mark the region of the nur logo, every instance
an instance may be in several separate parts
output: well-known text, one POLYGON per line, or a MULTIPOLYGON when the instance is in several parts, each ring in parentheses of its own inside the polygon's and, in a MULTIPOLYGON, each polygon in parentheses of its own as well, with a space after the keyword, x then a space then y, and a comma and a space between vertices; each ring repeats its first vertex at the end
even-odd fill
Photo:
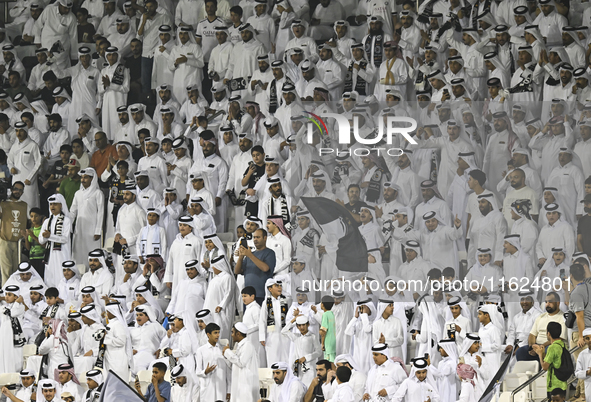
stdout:
MULTIPOLYGON (((417 145, 417 143, 409 133, 417 129, 417 123, 413 118, 402 116, 388 116, 385 130, 384 126, 383 118, 379 118, 379 127, 377 136, 374 138, 364 138, 359 135, 359 129, 358 116, 353 116, 353 136, 356 142, 365 145, 374 145, 380 142, 383 138, 385 131, 387 144, 391 145, 393 143, 392 139, 393 135, 402 135, 410 144, 417 145), (407 127, 400 127, 401 123, 410 125, 407 127)), ((338 139, 339 144, 351 144, 351 126, 348 119, 343 115, 332 113, 321 113, 320 116, 306 111, 303 112, 312 117, 305 116, 310 122, 307 127, 307 141, 309 145, 313 143, 313 123, 318 129, 321 136, 329 136, 328 127, 323 119, 332 118, 336 120, 339 134, 338 139)))

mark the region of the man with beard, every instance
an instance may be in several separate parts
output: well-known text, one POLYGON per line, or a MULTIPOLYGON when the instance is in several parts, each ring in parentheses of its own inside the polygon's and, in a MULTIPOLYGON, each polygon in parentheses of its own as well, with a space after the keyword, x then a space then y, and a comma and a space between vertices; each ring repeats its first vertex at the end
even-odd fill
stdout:
POLYGON ((368 19, 369 30, 367 35, 362 39, 363 49, 364 49, 370 64, 376 69, 378 69, 384 60, 384 44, 392 40, 392 38, 390 34, 384 32, 383 28, 383 19, 378 16, 373 16, 368 19))
MULTIPOLYGON (((281 60, 276 60, 271 63, 271 68, 273 77, 266 89, 268 100, 268 110, 264 110, 262 114, 274 114, 280 105, 283 94, 282 89, 284 84, 287 82, 293 85, 292 79, 286 75, 286 68, 285 63, 281 60)), ((261 104, 263 108, 267 109, 265 103, 261 104)))
POLYGON ((62 145, 69 143, 70 135, 66 129, 62 125, 62 117, 58 114, 52 114, 47 117, 49 128, 49 134, 43 146, 43 152, 45 157, 48 161, 49 167, 52 167, 60 158, 60 149, 62 145))
MULTIPOLYGON (((26 202, 26 208, 21 210, 25 215, 31 208, 39 206, 38 187, 38 176, 39 170, 42 164, 42 157, 40 153, 39 148, 35 142, 29 138, 27 125, 23 122, 17 122, 15 125, 16 140, 7 152, 7 166, 10 170, 13 183, 20 182, 24 187, 18 197, 14 201, 18 200, 22 197, 21 201, 26 202)), ((7 237, 1 237, 5 240, 14 239, 18 234, 13 230, 12 234, 6 233, 7 237)), ((15 220, 13 217, 5 221, 7 226, 9 221, 15 220)), ((16 260, 11 265, 16 264, 16 260)), ((59 151, 57 155, 59 158, 59 151)))
POLYGON ((235 218, 244 217, 244 200, 243 188, 246 187, 242 185, 243 172, 247 171, 252 161, 251 150, 253 146, 252 133, 243 133, 238 135, 239 139, 239 145, 240 153, 235 156, 230 167, 229 174, 226 186, 226 192, 232 201, 235 209, 235 218))
MULTIPOLYGON (((118 243, 123 249, 127 249, 127 253, 133 255, 137 255, 135 244, 141 230, 146 224, 146 214, 140 205, 136 203, 136 197, 137 191, 135 187, 132 183, 124 189, 123 196, 124 203, 121 207, 118 213, 115 231, 114 243, 118 243)), ((119 277, 123 275, 122 269, 119 268, 117 278, 119 283, 119 277)), ((119 266, 122 266, 122 257, 119 257, 119 266)))
POLYGON ((182 120, 187 124, 191 124, 193 117, 198 116, 205 116, 208 105, 207 101, 202 97, 200 97, 200 92, 197 84, 193 84, 186 87, 187 95, 187 100, 180 106, 179 110, 179 114, 182 120))
POLYGON ((223 82, 226 86, 229 82, 236 83, 234 80, 244 79, 245 89, 234 90, 232 94, 239 94, 244 97, 247 96, 246 86, 250 77, 254 74, 257 64, 258 56, 263 56, 266 52, 263 44, 254 38, 255 30, 250 24, 246 23, 239 28, 241 34, 242 42, 237 43, 234 47, 223 82))
POLYGON ((583 46, 579 43, 579 38, 577 34, 577 28, 572 26, 566 26, 562 28, 562 35, 561 33, 562 44, 570 60, 570 64, 576 68, 586 66, 585 54, 585 50, 583 46))
POLYGON ((132 38, 130 43, 128 52, 129 56, 124 59, 123 63, 130 73, 130 88, 127 101, 129 104, 139 102, 141 93, 141 77, 142 45, 141 41, 136 38, 132 38))
POLYGON ((413 58, 419 51, 419 46, 422 40, 421 31, 415 23, 416 17, 415 12, 405 10, 400 12, 400 21, 402 25, 401 34, 393 33, 393 39, 403 51, 402 53, 405 60, 408 57, 413 58))
POLYGON ((417 205, 415 212, 414 228, 418 230, 425 231, 426 229, 422 216, 429 211, 433 211, 437 212, 439 219, 447 225, 452 222, 452 217, 450 208, 444 200, 439 191, 436 183, 430 180, 425 180, 420 185, 423 202, 417 205))
POLYGON ((316 40, 322 40, 322 41, 330 39, 333 35, 332 25, 338 20, 346 19, 346 13, 340 1, 326 0, 321 0, 320 3, 316 7, 311 18, 309 35, 316 40))
POLYGON ((270 402, 287 402, 302 401, 307 391, 305 386, 298 377, 293 375, 291 368, 287 363, 281 362, 276 362, 270 366, 273 371, 273 379, 275 383, 272 387, 269 398, 270 402), (282 394, 287 397, 287 401, 282 398, 282 394), (288 388, 284 390, 285 386, 288 388))
POLYGON ((495 198, 493 194, 483 194, 478 197, 479 205, 479 209, 483 217, 470 226, 470 240, 468 255, 476 255, 476 249, 490 249, 492 258, 495 264, 500 267, 502 266, 503 254, 503 240, 508 231, 507 228, 507 223, 503 215, 497 206, 495 198))
POLYGON ((73 260, 82 262, 89 251, 100 247, 100 242, 103 224, 104 212, 104 196, 98 185, 98 176, 96 171, 92 168, 88 168, 80 171, 81 181, 81 187, 75 194, 70 209, 70 219, 75 220, 75 227, 73 239, 73 260))
POLYGON ((114 144, 121 142, 127 142, 135 146, 139 145, 139 140, 136 131, 132 127, 130 123, 129 114, 127 106, 123 105, 117 108, 119 122, 117 130, 113 133, 111 133, 114 144))
POLYGON ((359 100, 362 101, 370 94, 370 89, 376 73, 376 69, 372 63, 368 62, 365 55, 364 45, 361 43, 356 43, 351 46, 352 59, 347 59, 345 65, 347 69, 344 82, 344 91, 348 93, 355 91, 359 94, 359 100))
POLYGON ((110 46, 106 49, 105 53, 108 65, 101 70, 101 81, 99 84, 98 91, 101 98, 102 121, 105 131, 112 134, 117 128, 117 107, 127 103, 127 96, 130 89, 130 71, 125 66, 119 55, 118 48, 110 46))
POLYGON ((91 65, 91 51, 89 47, 83 46, 78 51, 78 55, 79 63, 65 71, 67 76, 71 76, 72 99, 70 109, 71 116, 75 118, 85 113, 89 116, 95 116, 98 107, 97 102, 97 97, 100 75, 100 71, 91 65))
POLYGON ((539 210, 538 198, 542 191, 537 192, 527 185, 527 179, 524 170, 520 168, 516 168, 511 173, 507 174, 507 179, 513 189, 507 193, 503 203, 503 213, 507 221, 508 229, 511 230, 513 222, 510 205, 517 200, 530 200, 532 208, 530 212, 533 219, 537 222, 539 210))
POLYGON ((259 203, 259 207, 258 216, 262 222, 266 222, 268 216, 274 216, 279 215, 283 216, 283 224, 289 227, 291 209, 294 204, 291 196, 286 195, 283 193, 282 182, 280 178, 276 177, 277 178, 268 179, 268 189, 270 193, 270 197, 266 198, 263 202, 259 203))
POLYGON ((575 79, 575 84, 572 89, 573 94, 576 96, 576 105, 578 109, 582 108, 585 103, 587 103, 587 99, 591 99, 591 87, 589 86, 590 78, 586 68, 581 66, 573 71, 573 76, 575 79))
POLYGON ((556 322, 561 325, 562 329, 561 338, 566 340, 567 336, 567 330, 564 324, 564 317, 559 307, 560 305, 560 296, 555 292, 549 292, 545 299, 546 305, 545 309, 546 311, 538 316, 535 320, 528 337, 528 345, 520 347, 516 353, 516 357, 517 361, 538 361, 538 356, 532 348, 535 345, 540 345, 544 347, 549 346, 551 342, 547 336, 547 325, 551 322, 556 322))
POLYGON ((319 78, 316 73, 316 66, 312 62, 308 60, 304 60, 299 66, 303 79, 299 80, 296 84, 296 90, 303 102, 308 102, 313 100, 313 93, 314 89, 318 87, 326 89, 324 84, 319 78))
POLYGON ((282 129, 284 133, 291 133, 291 118, 302 115, 304 110, 299 101, 296 101, 298 95, 297 94, 295 86, 290 82, 285 82, 282 86, 283 99, 284 101, 282 105, 276 110, 275 117, 279 120, 282 129))
POLYGON ((139 160, 138 165, 138 171, 147 171, 153 188, 159 195, 169 185, 168 175, 168 171, 166 163, 158 151, 160 147, 160 142, 156 137, 154 132, 151 137, 149 137, 144 140, 146 155, 139 160))
POLYGON ((552 94, 553 101, 556 99, 558 99, 571 102, 575 97, 573 94, 573 89, 576 85, 576 83, 573 79, 573 75, 574 69, 571 64, 567 63, 562 63, 559 68, 560 84, 553 87, 552 94))
POLYGON ((265 105, 269 103, 269 100, 267 90, 269 83, 273 80, 274 76, 272 69, 270 69, 269 56, 265 54, 257 57, 259 69, 254 71, 250 83, 247 88, 250 96, 254 97, 254 101, 261 105, 265 105))
MULTIPOLYGON (((121 57, 127 58, 132 52, 131 46, 136 34, 130 25, 130 19, 127 15, 119 16, 116 20, 116 32, 110 34, 107 38, 112 45, 121 49, 121 57)), ((141 41, 137 40, 139 48, 136 52, 141 58, 141 41)), ((141 63, 140 62, 137 69, 138 73, 141 71, 141 63)), ((115 3, 105 2, 105 6, 115 3)))
POLYGON ((337 199, 336 202, 345 207, 349 212, 357 224, 358 227, 361 223, 359 214, 360 214, 361 209, 368 206, 365 202, 360 200, 361 194, 361 190, 358 184, 353 183, 349 185, 347 189, 348 203, 344 203, 340 200, 337 199))
MULTIPOLYGON (((20 199, 25 189, 25 185, 21 182, 13 179, 13 183, 10 197, 5 201, 0 202, 0 213, 2 223, 0 227, 0 265, 2 272, 2 283, 5 284, 9 278, 17 269, 19 262, 19 246, 18 242, 21 237, 21 231, 26 230, 27 212, 27 204, 20 199)), ((34 158, 30 157, 29 158, 22 151, 20 159, 26 159, 25 163, 34 158)), ((37 148, 37 163, 40 164, 40 155, 37 148)), ((32 139, 27 141, 29 147, 32 139)), ((11 159, 9 155, 9 167, 11 159)))
POLYGON ((320 60, 316 66, 319 78, 326 86, 330 94, 330 100, 335 101, 339 99, 342 92, 343 79, 342 78, 344 73, 342 69, 342 65, 333 58, 333 52, 330 46, 323 44, 318 47, 320 60))
MULTIPOLYGON (((104 296, 108 295, 113 285, 113 277, 106 265, 104 254, 101 249, 95 249, 87 254, 89 271, 83 275, 80 281, 80 290, 87 286, 93 286, 97 294, 101 299, 104 296)), ((97 304, 99 303, 96 299, 94 302, 97 304)))
POLYGON ((310 384, 303 399, 304 402, 322 402, 330 400, 336 388, 333 388, 332 383, 334 379, 332 376, 328 376, 329 371, 332 370, 331 362, 327 360, 319 360, 316 364, 316 375, 310 384))

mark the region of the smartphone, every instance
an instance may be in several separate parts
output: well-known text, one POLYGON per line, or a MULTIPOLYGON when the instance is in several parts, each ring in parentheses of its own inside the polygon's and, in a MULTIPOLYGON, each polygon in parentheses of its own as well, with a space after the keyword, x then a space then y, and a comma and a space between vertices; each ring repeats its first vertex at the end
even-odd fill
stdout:
POLYGON ((249 248, 246 238, 243 237, 240 241, 240 245, 246 248, 249 248))
POLYGON ((559 273, 560 271, 559 275, 562 281, 564 281, 566 279, 565 276, 565 269, 560 269, 559 273))

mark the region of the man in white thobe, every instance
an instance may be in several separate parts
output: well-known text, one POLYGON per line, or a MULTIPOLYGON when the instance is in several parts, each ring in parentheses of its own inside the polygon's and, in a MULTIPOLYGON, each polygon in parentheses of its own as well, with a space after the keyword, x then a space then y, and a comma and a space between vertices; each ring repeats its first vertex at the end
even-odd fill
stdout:
POLYGON ((26 202, 29 210, 34 207, 39 207, 38 185, 37 182, 38 173, 42 163, 42 157, 38 146, 33 140, 29 138, 27 125, 23 122, 16 122, 15 127, 17 141, 11 146, 7 156, 7 165, 12 175, 12 182, 21 181, 24 185, 24 190, 20 200, 26 202))
POLYGON ((232 386, 230 402, 256 402, 259 398, 259 380, 258 371, 260 364, 257 350, 247 338, 248 330, 247 326, 242 322, 237 322, 232 330, 232 339, 235 346, 233 350, 226 346, 223 348, 222 354, 229 364, 228 365, 231 369, 232 386))
POLYGON ((73 239, 73 259, 76 261, 84 261, 90 251, 101 247, 100 241, 101 237, 104 213, 104 196, 98 185, 98 176, 96 172, 92 167, 79 171, 81 178, 81 189, 75 193, 70 210, 70 217, 75 223, 75 227, 73 239))

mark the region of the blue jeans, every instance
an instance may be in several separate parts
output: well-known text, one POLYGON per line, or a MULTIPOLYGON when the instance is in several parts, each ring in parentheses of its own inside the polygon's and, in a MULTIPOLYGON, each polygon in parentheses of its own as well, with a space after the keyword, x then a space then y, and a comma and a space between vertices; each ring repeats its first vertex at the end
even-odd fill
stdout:
MULTIPOLYGON (((515 356, 517 361, 539 361, 539 357, 537 354, 533 355, 533 356, 529 354, 529 347, 528 345, 518 348, 515 356)), ((549 347, 546 347, 546 351, 547 349, 549 347)))
POLYGON ((153 67, 153 58, 142 57, 141 64, 141 77, 142 93, 144 94, 151 91, 151 79, 153 67))

